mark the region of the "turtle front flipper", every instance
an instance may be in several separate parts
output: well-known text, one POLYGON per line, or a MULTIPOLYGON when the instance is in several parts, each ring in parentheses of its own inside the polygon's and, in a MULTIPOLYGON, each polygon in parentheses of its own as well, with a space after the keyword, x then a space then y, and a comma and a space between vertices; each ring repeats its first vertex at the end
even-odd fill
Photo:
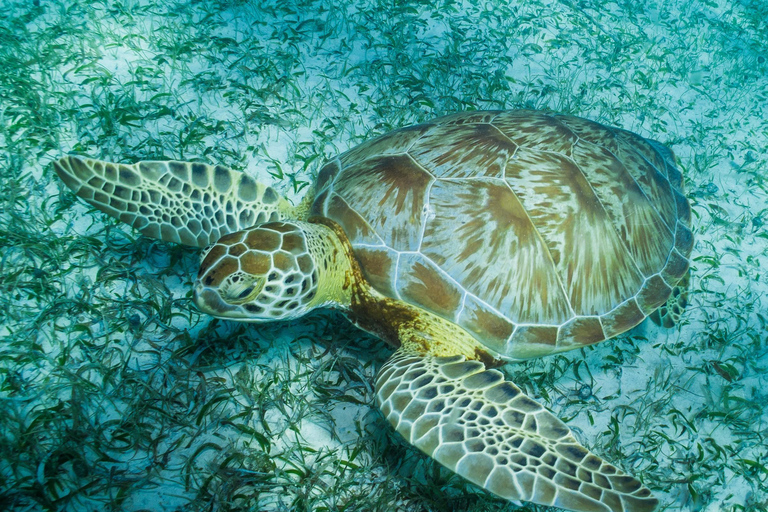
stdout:
POLYGON ((224 235, 266 222, 281 220, 296 214, 294 208, 272 188, 257 182, 246 174, 223 167, 196 163, 172 161, 149 161, 132 164, 118 164, 69 155, 53 163, 56 173, 77 195, 105 213, 130 225, 150 237, 191 246, 204 247, 214 242, 224 235))
POLYGON ((480 361, 468 360, 463 356, 441 357, 421 354, 410 345, 401 347, 383 366, 376 378, 377 401, 389 422, 412 444, 457 474, 503 498, 526 501, 581 512, 641 512, 654 510, 659 502, 640 482, 594 455, 578 443, 564 423, 505 379, 501 372, 487 369, 480 361))

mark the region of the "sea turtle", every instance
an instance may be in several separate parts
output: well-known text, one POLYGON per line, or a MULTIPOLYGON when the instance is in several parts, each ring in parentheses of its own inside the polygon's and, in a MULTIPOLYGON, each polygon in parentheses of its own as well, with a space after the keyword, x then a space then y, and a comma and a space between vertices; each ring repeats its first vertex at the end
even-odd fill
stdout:
POLYGON ((377 401, 387 419, 406 440, 453 471, 501 497, 586 512, 635 512, 655 510, 658 501, 645 486, 582 447, 564 423, 522 392, 494 366, 587 346, 625 332, 655 312, 663 323, 679 315, 685 296, 676 291, 688 270, 693 241, 690 209, 673 153, 656 141, 573 116, 523 110, 462 112, 398 130, 370 140, 326 163, 307 199, 296 207, 247 175, 220 166, 169 161, 114 164, 72 155, 55 162, 55 171, 78 196, 150 237, 204 248, 193 299, 201 310, 216 317, 249 322, 265 322, 298 317, 319 306, 342 310, 354 324, 381 337, 397 349, 377 373, 375 387, 377 401))

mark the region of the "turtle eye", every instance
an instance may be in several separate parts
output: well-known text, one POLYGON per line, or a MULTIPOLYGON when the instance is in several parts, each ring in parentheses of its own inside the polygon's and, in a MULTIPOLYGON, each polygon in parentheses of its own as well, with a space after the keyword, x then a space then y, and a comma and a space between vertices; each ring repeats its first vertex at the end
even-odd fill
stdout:
POLYGON ((229 288, 226 293, 227 298, 226 300, 231 303, 242 303, 247 301, 260 291, 264 283, 264 279, 258 279, 250 283, 244 282, 237 283, 230 287, 229 288))
POLYGON ((244 299, 250 295, 254 289, 255 287, 252 285, 242 291, 237 297, 237 299, 244 299))

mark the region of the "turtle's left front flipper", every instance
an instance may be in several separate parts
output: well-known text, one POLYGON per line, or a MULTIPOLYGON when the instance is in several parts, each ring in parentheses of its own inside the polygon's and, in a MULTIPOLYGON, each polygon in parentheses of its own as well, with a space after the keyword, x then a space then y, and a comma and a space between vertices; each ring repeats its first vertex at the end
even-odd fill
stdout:
POLYGON ((257 182, 244 173, 223 167, 191 162, 167 161, 148 161, 131 164, 118 164, 76 156, 67 156, 53 163, 54 169, 63 182, 79 196, 105 213, 130 225, 147 236, 185 245, 203 247, 217 241, 221 236, 263 223, 295 217, 299 212, 272 188, 257 182))
POLYGON ((442 357, 420 354, 415 343, 399 348, 377 374, 376 385, 377 401, 389 422, 412 444, 451 470, 503 498, 526 501, 582 512, 647 512, 655 509, 658 502, 641 483, 591 453, 577 442, 566 425, 542 406, 525 395, 497 370, 487 370, 483 363, 460 356, 442 357))

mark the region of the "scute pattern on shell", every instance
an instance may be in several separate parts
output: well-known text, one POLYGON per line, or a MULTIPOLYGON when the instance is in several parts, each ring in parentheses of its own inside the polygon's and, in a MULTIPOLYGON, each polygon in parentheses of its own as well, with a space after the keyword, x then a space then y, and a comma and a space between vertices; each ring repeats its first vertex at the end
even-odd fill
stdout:
POLYGON ((320 172, 317 197, 311 212, 331 218, 345 229, 370 283, 386 296, 411 302, 461 325, 502 356, 521 360, 598 342, 631 328, 664 303, 687 270, 693 240, 690 228, 690 207, 683 195, 682 178, 670 149, 635 134, 576 117, 522 110, 458 113, 420 125, 404 128, 364 143, 327 164, 320 172))

